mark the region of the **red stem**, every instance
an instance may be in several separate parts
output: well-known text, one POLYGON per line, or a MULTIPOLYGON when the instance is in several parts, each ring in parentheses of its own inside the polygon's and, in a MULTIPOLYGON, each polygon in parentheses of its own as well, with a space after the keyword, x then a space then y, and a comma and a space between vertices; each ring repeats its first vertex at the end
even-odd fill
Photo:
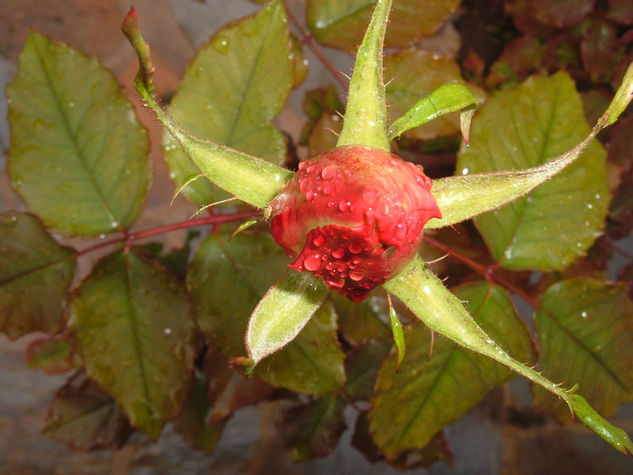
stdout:
POLYGON ((132 233, 127 233, 123 236, 99 243, 68 256, 64 259, 72 259, 89 253, 101 248, 124 242, 128 248, 137 240, 169 232, 177 230, 200 226, 211 225, 215 225, 254 217, 260 215, 261 211, 248 211, 250 212, 237 213, 229 215, 215 216, 180 222, 143 230, 132 233))
POLYGON ((502 277, 495 275, 496 264, 489 266, 484 266, 480 264, 438 241, 425 235, 424 242, 448 254, 482 275, 488 281, 502 286, 519 296, 535 309, 540 309, 538 301, 518 287, 513 284, 502 277))
POLYGON ((335 78, 346 92, 348 88, 348 84, 344 75, 336 69, 315 44, 313 40, 313 36, 305 31, 305 30, 290 10, 286 8, 288 18, 298 31, 301 38, 301 42, 307 45, 323 65, 327 68, 331 75, 335 78))

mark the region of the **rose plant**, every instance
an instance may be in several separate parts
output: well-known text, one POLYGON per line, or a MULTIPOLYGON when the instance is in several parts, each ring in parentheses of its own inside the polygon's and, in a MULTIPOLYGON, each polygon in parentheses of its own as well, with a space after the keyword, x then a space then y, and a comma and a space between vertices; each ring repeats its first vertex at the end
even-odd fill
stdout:
MULTIPOLYGON (((36 330, 56 335, 32 345, 29 358, 37 365, 80 369, 53 403, 47 429, 54 437, 81 446, 71 428, 86 429, 77 416, 87 414, 107 430, 85 446, 119 445, 134 426, 156 439, 169 419, 191 444, 212 452, 227 419, 238 407, 266 398, 278 387, 314 396, 309 405, 301 405, 299 421, 324 414, 317 422, 319 438, 339 437, 345 403, 368 399, 371 408, 359 415, 356 434, 366 433, 388 460, 397 465, 413 450, 428 464, 443 457, 440 429, 470 408, 489 391, 516 372, 534 383, 534 397, 563 420, 572 415, 622 453, 633 453, 630 437, 598 414, 585 398, 611 415, 619 403, 633 399, 631 305, 621 288, 590 279, 553 282, 535 305, 542 357, 553 351, 545 329, 556 320, 571 335, 575 324, 554 319, 560 293, 594 306, 615 305, 597 323, 623 330, 594 341, 591 335, 574 336, 605 373, 621 372, 621 394, 605 401, 577 367, 559 368, 544 361, 536 368, 532 344, 492 266, 485 267, 462 255, 461 259, 486 278, 450 292, 419 255, 423 239, 452 254, 460 255, 423 231, 436 232, 474 217, 499 268, 561 270, 591 246, 606 213, 604 165, 593 177, 584 177, 595 163, 578 166, 581 160, 598 162, 595 136, 616 122, 633 97, 633 66, 629 66, 615 95, 590 131, 581 123, 571 136, 585 135, 570 147, 549 150, 544 162, 511 170, 487 170, 480 158, 493 139, 478 121, 489 112, 551 89, 568 92, 570 79, 561 73, 549 78, 532 77, 515 92, 501 92, 474 115, 484 93, 461 82, 442 85, 420 96, 388 126, 382 52, 391 0, 378 0, 357 53, 344 118, 335 146, 299 162, 296 172, 280 166, 286 154, 281 133, 269 124, 299 73, 282 1, 273 0, 254 16, 219 32, 192 64, 168 110, 161 108, 152 79, 153 63, 132 9, 122 26, 140 61, 134 87, 165 128, 165 158, 180 192, 204 208, 216 197, 233 196, 250 207, 149 231, 129 232, 139 212, 147 185, 146 138, 132 114, 127 133, 117 119, 131 113, 129 105, 112 90, 107 104, 76 99, 71 88, 44 87, 38 75, 62 79, 74 75, 102 89, 116 88, 96 63, 34 32, 27 41, 17 77, 9 87, 12 146, 9 167, 13 185, 47 227, 69 235, 91 236, 118 231, 123 236, 78 252, 55 243, 35 215, 8 213, 3 220, 0 241, 10 252, 3 253, 2 328, 11 338, 36 330), (594 200, 585 204, 599 213, 583 217, 587 230, 569 250, 563 237, 558 248, 534 266, 527 247, 514 244, 530 231, 518 226, 506 240, 503 227, 487 225, 485 219, 507 222, 501 215, 517 205, 527 220, 530 199, 550 200, 555 188, 572 200, 579 187, 556 188, 554 180, 566 173, 597 182, 594 200), (422 167, 391 153, 393 139, 404 136, 399 146, 435 119, 451 120, 464 139, 456 176, 430 180, 422 167), (247 95, 261 93, 255 85, 237 100, 254 108, 235 118, 234 129, 223 131, 221 112, 231 101, 199 102, 200 74, 218 90, 231 89, 233 79, 203 72, 229 54, 232 61, 250 61, 273 79, 278 98, 264 96, 258 109, 247 95), (135 242, 165 231, 207 224, 215 226, 186 270, 187 287, 163 267, 170 261, 135 242), (444 349, 472 354, 474 369, 464 363, 450 377, 464 386, 429 386, 418 373, 434 376, 431 359, 441 359, 444 349), (123 247, 102 259, 69 297, 76 257, 113 243, 123 247), (39 185, 65 168, 81 176, 67 183, 72 219, 60 211, 58 187, 39 185), (72 157, 41 162, 61 134, 71 134, 72 157), (444 410, 423 402, 462 391, 470 394, 444 410), (63 124, 40 113, 42 95, 64 117, 63 124), (122 157, 114 169, 105 170, 104 142, 122 157), (284 269, 273 285, 254 268, 284 269), (86 409, 68 405, 69 396, 97 401, 86 409), (249 58, 253 31, 265 52, 249 58), (602 362, 604 345, 610 346, 619 363, 602 362), (40 303, 22 300, 24 289, 41 295, 40 303), (187 115, 198 108, 210 110, 205 121, 187 115), (94 416, 94 405, 109 405, 108 415, 94 416), (344 360, 338 338, 354 349, 344 360), (231 310, 242 299, 249 315, 231 310), (219 225, 250 219, 240 226, 223 229, 219 225), (374 300, 384 307, 375 311, 363 305, 374 300), (71 110, 83 106, 86 124, 71 110), (102 134, 94 133, 113 121, 118 125, 102 134), (28 98, 33 90, 40 96, 37 106, 28 98), (387 318, 394 338, 384 336, 387 318), (218 392, 232 402, 222 408, 218 392), (38 133, 38 143, 26 132, 34 128, 38 133), (198 328, 206 342, 195 344, 198 328), (209 130, 213 140, 199 138, 209 130), (156 344, 170 351, 155 352, 156 344)), ((327 454, 331 449, 296 426, 288 438, 296 460, 327 454)), ((308 14, 317 38, 327 44, 329 36, 319 28, 319 8, 312 4, 308 14)), ((395 31, 403 20, 397 0, 394 4, 395 31)), ((410 52, 387 58, 395 68, 410 52)), ((556 120, 548 123, 547 135, 558 135, 556 120)), ((508 282, 507 288, 532 301, 521 289, 508 282)), ((397 46, 402 37, 387 34, 387 42, 397 46)), ((529 153, 508 148, 508 157, 529 153)), ((531 127, 516 117, 511 126, 531 127)), ((500 140, 510 142, 501 125, 500 140)))

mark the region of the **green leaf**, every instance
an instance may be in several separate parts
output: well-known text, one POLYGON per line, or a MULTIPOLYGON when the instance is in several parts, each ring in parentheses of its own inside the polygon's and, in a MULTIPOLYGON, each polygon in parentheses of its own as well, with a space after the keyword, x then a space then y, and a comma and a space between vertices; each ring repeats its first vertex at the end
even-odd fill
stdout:
MULTIPOLYGON (((308 0, 308 14, 307 19, 308 25, 317 40, 323 44, 344 50, 348 52, 354 52, 361 40, 366 27, 369 22, 372 6, 376 0, 308 0)), ((422 2, 418 0, 393 0, 393 10, 386 37, 386 47, 407 47, 425 37, 433 34, 459 5, 460 0, 426 0, 422 2)))
MULTIPOLYGON (((201 329, 209 341, 230 360, 246 354, 244 338, 250 316, 259 301, 279 276, 285 271, 288 261, 282 249, 274 242, 269 233, 251 233, 243 232, 228 243, 226 235, 211 236, 201 243, 191 265, 187 281, 191 294, 194 313, 201 329)), ((314 315, 295 339, 280 351, 263 360, 255 369, 255 374, 270 384, 312 394, 328 394, 341 389, 344 380, 343 355, 336 341, 336 314, 330 305, 323 305, 314 315)))
POLYGON ((30 214, 16 214, 8 213, 0 216, 0 328, 9 338, 13 339, 31 332, 40 331, 51 334, 60 330, 64 324, 64 316, 67 300, 67 293, 73 279, 75 267, 75 260, 68 258, 74 253, 72 249, 58 245, 46 231, 40 220, 30 214))
POLYGON ((255 374, 276 387, 285 387, 293 391, 316 395, 326 395, 340 392, 345 383, 344 355, 339 346, 336 333, 336 313, 332 305, 326 302, 315 313, 309 322, 295 339, 280 351, 273 354, 263 361, 256 367, 255 374))
POLYGON ((25 200, 31 211, 39 215, 48 226, 67 234, 91 236, 116 231, 119 227, 128 228, 133 224, 143 208, 151 174, 147 156, 149 149, 147 133, 138 121, 135 112, 111 74, 101 66, 96 58, 88 56, 62 43, 53 42, 36 32, 31 32, 20 56, 20 65, 16 77, 7 89, 11 130, 11 145, 8 168, 13 186, 25 200))
MULTIPOLYGON (((603 227, 609 201, 609 195, 605 165, 606 155, 599 143, 591 143, 577 161, 550 181, 533 191, 529 197, 515 201, 505 207, 477 217, 475 221, 495 260, 504 267, 516 269, 535 268, 547 270, 564 268, 591 246, 603 227)), ((465 174, 529 167, 540 165, 570 149, 588 135, 589 129, 585 121, 580 97, 574 87, 574 83, 565 72, 549 77, 532 77, 516 89, 500 92, 481 107, 472 124, 470 148, 461 150, 456 169, 465 174)))
POLYGON ((249 355, 256 364, 263 358, 278 350, 293 340, 303 328, 327 296, 328 290, 322 281, 311 274, 299 272, 292 269, 287 269, 282 276, 267 292, 255 308, 249 320, 246 335, 246 344, 249 355))
POLYGON ((607 110, 603 116, 605 125, 610 125, 616 122, 619 117, 627 108, 633 98, 633 62, 630 63, 612 101, 607 110))
POLYGON ((346 428, 344 415, 345 401, 336 395, 317 399, 306 404, 302 404, 291 407, 285 414, 286 444, 290 451, 290 456, 295 463, 318 457, 324 457, 330 454, 335 449, 342 434, 346 428))
POLYGON ((188 444, 201 450, 208 455, 213 453, 221 437, 223 430, 228 418, 215 421, 211 421, 210 417, 213 409, 208 398, 208 392, 209 382, 203 373, 194 369, 194 383, 184 404, 182 411, 174 423, 174 428, 183 438, 188 444))
MULTIPOLYGON (((442 427, 455 421, 477 403, 492 389, 513 376, 509 369, 485 356, 476 354, 441 336, 434 338, 432 357, 428 357, 432 340, 431 331, 423 325, 418 325, 405 332, 408 351, 398 372, 397 354, 386 359, 379 372, 369 417, 374 440, 390 459, 403 451, 424 447, 442 427)), ((457 297, 467 301, 467 307, 481 327, 516 359, 529 363, 534 362, 530 338, 525 326, 517 317, 510 296, 501 288, 485 283, 478 283, 459 288, 456 293, 457 297)))
POLYGON ((389 305, 385 294, 373 293, 364 300, 358 303, 352 302, 348 299, 337 294, 331 294, 330 298, 334 304, 339 316, 341 331, 345 340, 353 346, 358 346, 371 339, 391 340, 392 335, 390 327, 389 305))
POLYGON ((383 78, 382 51, 386 25, 391 5, 391 0, 377 0, 375 8, 361 44, 357 53, 353 73, 350 84, 343 128, 337 142, 337 146, 352 145, 366 145, 389 151, 390 147, 386 135, 386 123, 385 88, 383 78))
MULTIPOLYGON (((253 16, 241 20, 218 31, 206 46, 201 49, 189 66, 178 89, 170 104, 169 111, 175 119, 195 135, 223 144, 245 153, 263 158, 281 166, 286 158, 286 143, 283 133, 269 122, 281 111, 293 84, 294 76, 294 56, 297 52, 291 52, 285 10, 282 1, 274 1, 253 16)), ((170 133, 164 135, 165 157, 174 181, 178 187, 200 172, 170 133)), ((191 183, 184 188, 184 195, 201 206, 227 197, 223 194, 218 194, 207 179, 202 178, 191 183)))
POLYGON ((85 374, 80 372, 75 375, 60 389, 56 393, 46 418, 45 426, 43 430, 44 434, 77 450, 90 450, 106 448, 120 448, 125 442, 132 430, 127 419, 117 404, 95 384, 87 378, 85 374))
MULTIPOLYGON (((548 288, 542 296, 535 317, 540 353, 539 366, 547 377, 568 387, 578 384, 578 392, 600 413, 607 416, 614 415, 620 403, 633 401, 633 305, 626 296, 627 286, 608 283, 593 279, 582 278, 558 282, 548 288)), ((543 404, 561 420, 570 420, 570 414, 567 408, 548 394, 538 390, 534 392, 537 402, 543 404)))
POLYGON ((449 338, 458 344, 473 351, 487 356, 499 362, 563 399, 572 410, 579 410, 578 417, 590 428, 606 441, 622 452, 633 452, 633 444, 623 431, 608 424, 602 424, 603 420, 590 407, 582 397, 562 388, 548 379, 538 372, 513 358, 488 336, 486 332, 475 322, 460 302, 458 298, 447 290, 439 279, 428 269, 420 258, 416 257, 396 276, 386 282, 382 287, 399 298, 431 329, 449 338))
POLYGON ((417 102, 402 116, 393 122, 388 131, 388 137, 391 139, 398 137, 404 132, 429 122, 450 113, 474 107, 480 102, 464 84, 446 84, 436 89, 427 96, 417 102))
POLYGON ((148 262, 132 250, 108 255, 98 263, 90 276, 83 281, 72 303, 72 315, 69 323, 78 350, 82 356, 87 374, 119 403, 133 425, 141 429, 154 439, 158 437, 165 422, 178 414, 186 396, 194 354, 195 328, 188 311, 187 297, 177 278, 152 263, 148 262))
POLYGON ((187 277, 187 284, 191 295, 193 312, 200 328, 208 340, 230 360, 246 354, 244 339, 249 317, 260 299, 280 275, 285 271, 288 261, 284 252, 267 233, 242 232, 229 242, 227 235, 209 236, 200 245, 191 263, 187 277))
POLYGON ((375 383, 378 371, 383 361, 393 347, 393 342, 386 340, 369 340, 364 344, 348 353, 345 362, 346 379, 345 392, 346 397, 351 401, 368 400, 372 393, 375 383))
MULTIPOLYGON (((385 56, 384 62, 387 78, 391 80, 386 88, 387 99, 390 103, 389 114, 391 121, 398 119, 390 128, 390 134, 393 138, 406 130, 405 136, 412 138, 425 140, 457 133, 460 129, 459 115, 457 113, 445 115, 437 113, 436 108, 447 108, 456 111, 460 109, 459 105, 483 100, 485 96, 484 92, 473 86, 465 86, 458 64, 450 58, 440 57, 430 52, 417 49, 410 49, 385 56), (432 122, 411 130, 407 130, 410 126, 396 134, 396 128, 401 128, 400 121, 411 121, 410 116, 419 114, 427 122, 435 118, 432 122), (429 99, 422 99, 427 95, 429 99), (418 111, 418 106, 423 109, 418 111)), ((412 127, 425 123, 421 122, 412 127)))

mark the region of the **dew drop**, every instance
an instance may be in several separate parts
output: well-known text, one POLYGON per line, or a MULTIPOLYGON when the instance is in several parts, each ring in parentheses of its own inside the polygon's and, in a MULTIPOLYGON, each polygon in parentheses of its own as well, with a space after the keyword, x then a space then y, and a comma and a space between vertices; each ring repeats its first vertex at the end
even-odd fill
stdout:
POLYGON ((587 206, 588 209, 592 209, 593 207, 594 206, 590 203, 588 203, 587 206))
POLYGON ((431 293, 431 290, 429 286, 425 285, 423 287, 423 292, 428 295, 432 294, 431 293))
POLYGON ((363 279, 364 275, 361 271, 356 270, 352 270, 349 275, 350 279, 356 282, 357 282, 363 279))
POLYGON ((308 271, 313 272, 317 270, 321 267, 321 263, 320 256, 319 254, 313 254, 308 256, 304 259, 304 260, 303 264, 308 271))
POLYGON ((332 252, 332 256, 337 259, 344 257, 345 253, 346 252, 344 248, 339 248, 333 251, 332 252))
POLYGON ((584 311, 581 313, 581 317, 583 318, 586 318, 588 315, 586 311, 584 311))
POLYGON ((332 165, 331 165, 324 168, 321 173, 321 178, 325 180, 329 180, 336 177, 336 167, 332 165))
MULTIPOLYGON (((361 246, 356 243, 350 243, 348 247, 349 252, 353 254, 357 254, 361 252, 362 249, 361 246)), ((356 258, 352 261, 357 264, 360 262, 360 258, 356 258)))
POLYGON ((339 210, 343 212, 348 211, 351 205, 352 204, 348 201, 341 201, 338 206, 339 210))
POLYGON ((172 330, 169 328, 165 328, 164 331, 165 334, 167 335, 171 334, 172 330))
POLYGON ((462 169, 462 175, 467 175, 469 173, 469 169, 465 167, 465 168, 462 169))
POLYGON ((321 247, 325 242, 325 238, 320 234, 319 234, 315 236, 314 237, 312 241, 314 246, 319 247, 321 247))

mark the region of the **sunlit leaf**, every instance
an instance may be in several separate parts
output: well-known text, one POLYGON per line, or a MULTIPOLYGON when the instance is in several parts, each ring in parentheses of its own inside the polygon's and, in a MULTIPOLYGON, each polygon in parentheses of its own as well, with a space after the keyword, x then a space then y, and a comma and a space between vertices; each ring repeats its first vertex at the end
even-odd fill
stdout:
POLYGON ((11 147, 8 166, 13 186, 26 201, 31 211, 39 215, 48 226, 72 235, 95 235, 116 231, 119 225, 129 229, 143 208, 151 174, 147 156, 149 148, 146 130, 139 124, 132 107, 111 74, 102 67, 96 58, 87 56, 64 44, 54 42, 32 31, 22 52, 17 76, 7 89, 11 130, 11 147))
MULTIPOLYGON (((562 269, 590 247, 603 226, 609 200, 605 166, 605 153, 601 146, 594 142, 589 145, 581 157, 549 182, 532 191, 528 197, 517 200, 504 207, 475 218, 476 223, 496 261, 508 268, 562 269)), ((573 81, 563 72, 550 77, 532 77, 516 89, 500 92, 483 105, 473 120, 471 132, 471 146, 461 151, 457 166, 459 175, 511 169, 523 169, 544 163, 570 149, 583 140, 589 133, 579 96, 575 90, 573 81)))
POLYGON ((184 404, 182 411, 174 423, 174 428, 183 438, 188 444, 201 450, 208 455, 212 454, 216 447, 220 439, 224 427, 228 419, 223 419, 212 421, 210 416, 213 409, 208 398, 208 389, 209 383, 204 374, 197 370, 194 370, 194 383, 184 404))
MULTIPOLYGON (((307 21, 310 28, 317 40, 323 44, 341 49, 350 52, 354 52, 360 43, 368 23, 375 0, 309 0, 307 21)), ((460 0, 427 0, 423 2, 416 0, 393 0, 393 11, 387 32, 386 41, 386 47, 406 47, 426 36, 433 34, 459 5, 460 0)))
MULTIPOLYGON (((390 120, 394 121, 403 116, 421 100, 446 84, 464 84, 460 71, 459 65, 452 59, 439 56, 431 52, 417 49, 410 49, 385 56, 384 62, 385 70, 385 75, 389 82, 386 88, 387 99, 390 105, 388 111, 390 120)), ((422 126, 404 132, 404 136, 420 139, 427 139, 454 134, 460 131, 459 113, 454 112, 442 116, 422 126)), ((470 86, 471 92, 475 95, 469 99, 483 100, 485 96, 483 92, 474 86, 470 86)), ((399 123, 395 123, 389 128, 394 129, 399 123)))
MULTIPOLYGON (((248 320, 256 305, 279 276, 285 271, 288 260, 281 248, 274 242, 268 233, 242 233, 227 243, 227 236, 209 237, 200 246, 193 260, 187 280, 191 293, 194 312, 202 331, 212 344, 223 352, 229 360, 246 355, 244 337, 246 333, 248 320)), ((336 314, 330 305, 324 305, 314 315, 295 339, 280 351, 274 353, 256 366, 255 374, 274 386, 280 386, 311 394, 326 394, 334 392, 342 387, 344 380, 343 355, 336 340, 336 314)))
MULTIPOLYGON (((171 102, 169 110, 176 120, 181 123, 196 136, 224 144, 243 152, 266 159, 277 164, 282 164, 286 155, 286 144, 284 136, 270 121, 280 112, 293 83, 293 58, 291 54, 285 9, 281 1, 274 1, 255 15, 239 21, 218 31, 206 46, 202 48, 189 66, 176 93, 171 102)), ((200 172, 183 152, 176 141, 169 133, 164 133, 165 157, 174 181, 179 186, 200 172)), ((184 190, 184 195, 201 206, 221 199, 227 196, 214 190, 208 180, 203 178, 190 183, 184 190)))
POLYGON ((156 440, 166 420, 176 417, 181 408, 188 388, 194 353, 194 324, 189 314, 186 294, 178 279, 131 250, 112 254, 101 260, 87 279, 83 281, 73 302, 70 325, 78 350, 82 356, 87 374, 117 401, 134 425, 156 440))
MULTIPOLYGON (((405 332, 407 351, 403 362, 397 372, 397 354, 392 354, 383 364, 379 372, 369 417, 374 441, 390 458, 403 451, 423 447, 444 426, 456 420, 479 401, 492 389, 513 376, 508 368, 484 356, 476 354, 439 335, 435 337, 432 355, 429 360, 431 340, 431 331, 421 324, 405 332)), ((510 296, 499 287, 493 287, 486 283, 480 283, 458 288, 455 294, 464 301, 475 319, 489 335, 518 360, 531 363, 533 358, 530 338, 525 327, 517 317, 510 296)))
MULTIPOLYGON (((621 403, 633 400, 633 310, 633 305, 626 296, 627 286, 612 284, 592 279, 575 279, 556 283, 543 294, 535 319, 540 351, 539 366, 548 377, 566 387, 578 385, 578 391, 600 413, 605 416, 613 415, 621 403)), ((569 420, 571 415, 567 407, 548 393, 535 389, 536 402, 542 403, 561 420, 569 420)))
POLYGON ((342 434, 346 428, 343 410, 346 405, 345 401, 337 396, 329 396, 312 401, 306 404, 302 404, 291 407, 285 414, 286 443, 290 451, 290 455, 294 462, 299 462, 318 457, 324 457, 330 454, 336 447, 342 434))
POLYGON ((103 448, 120 448, 125 442, 128 436, 132 431, 128 421, 117 404, 94 383, 87 378, 84 373, 79 373, 74 376, 61 388, 56 393, 47 416, 44 429, 44 434, 75 449, 84 450, 91 450, 103 448))
POLYGON ((74 253, 70 248, 59 246, 49 235, 40 221, 32 215, 8 213, 0 216, 0 329, 12 339, 31 332, 38 331, 53 333, 61 329, 64 323, 64 311, 66 307, 68 289, 73 279, 75 264, 74 260, 67 258, 74 253))

